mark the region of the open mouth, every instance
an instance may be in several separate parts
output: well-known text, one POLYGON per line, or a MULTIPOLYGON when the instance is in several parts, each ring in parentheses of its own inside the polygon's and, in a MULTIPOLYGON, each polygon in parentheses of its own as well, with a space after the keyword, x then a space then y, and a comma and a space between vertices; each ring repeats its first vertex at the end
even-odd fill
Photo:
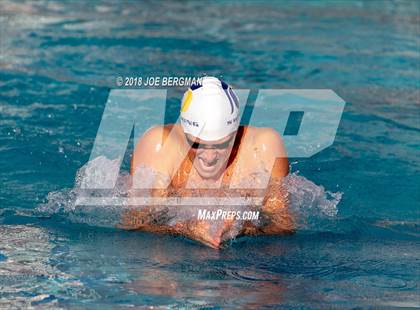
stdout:
POLYGON ((214 161, 208 162, 206 161, 201 158, 199 158, 199 162, 201 167, 204 171, 213 171, 216 167, 219 160, 218 159, 212 160, 214 161))

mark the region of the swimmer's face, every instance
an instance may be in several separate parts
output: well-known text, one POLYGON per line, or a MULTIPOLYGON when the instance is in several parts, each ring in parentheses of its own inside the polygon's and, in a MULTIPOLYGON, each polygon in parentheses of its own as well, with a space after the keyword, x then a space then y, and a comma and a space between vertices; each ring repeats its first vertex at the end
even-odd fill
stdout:
POLYGON ((205 141, 190 135, 191 134, 186 134, 186 140, 190 147, 189 155, 194 158, 193 163, 195 168, 201 177, 206 179, 213 178, 218 178, 223 173, 230 155, 234 142, 236 133, 232 133, 232 134, 222 139, 215 141, 205 141))

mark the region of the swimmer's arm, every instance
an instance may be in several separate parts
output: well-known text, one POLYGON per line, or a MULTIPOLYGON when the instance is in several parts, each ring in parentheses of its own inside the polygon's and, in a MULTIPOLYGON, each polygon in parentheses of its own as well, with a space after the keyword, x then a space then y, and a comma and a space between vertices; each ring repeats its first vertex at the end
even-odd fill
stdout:
POLYGON ((287 198, 287 191, 282 186, 282 180, 277 178, 272 178, 270 181, 265 197, 264 197, 261 217, 262 225, 259 229, 259 232, 263 234, 291 234, 295 232, 295 227, 293 218, 289 210, 287 198))
POLYGON ((131 163, 130 174, 134 175, 141 166, 147 166, 155 171, 166 175, 170 174, 171 159, 167 152, 170 151, 170 147, 168 143, 164 144, 170 129, 164 126, 155 126, 146 131, 137 144, 133 153, 131 163))
POLYGON ((168 165, 166 158, 162 152, 163 138, 166 133, 166 128, 162 126, 155 126, 146 131, 143 136, 139 139, 132 156, 130 171, 133 182, 133 186, 129 194, 129 209, 125 210, 117 227, 122 229, 133 230, 152 230, 152 226, 156 226, 158 224, 162 224, 162 220, 165 216, 167 209, 152 205, 148 206, 142 204, 137 206, 136 198, 147 197, 166 197, 168 183, 170 179, 167 169, 168 165), (148 182, 149 178, 153 178, 152 184, 150 184, 150 188, 144 189, 137 189, 136 184, 144 182, 148 182))
MULTIPOLYGON (((140 206, 136 207, 134 202, 129 210, 123 213, 120 223, 117 227, 122 229, 133 230, 137 230, 160 233, 167 233, 181 235, 196 240, 209 246, 215 248, 219 247, 222 239, 223 230, 220 234, 212 235, 209 223, 203 222, 196 219, 182 220, 173 225, 167 224, 176 214, 174 207, 156 206, 140 206)), ((153 186, 157 186, 151 193, 153 197, 166 197, 170 195, 170 189, 166 187, 166 182, 171 174, 171 163, 168 161, 173 160, 170 148, 163 149, 161 143, 163 135, 167 134, 166 129, 162 127, 154 127, 145 133, 137 145, 133 155, 131 166, 131 175, 135 178, 138 171, 144 165, 159 173, 159 177, 155 181, 153 186)), ((135 198, 132 194, 131 198, 135 198)))
POLYGON ((158 197, 164 197, 168 195, 166 189, 169 183, 171 172, 171 147, 168 143, 164 144, 164 141, 169 134, 170 128, 163 126, 155 126, 146 131, 144 135, 140 139, 136 146, 132 156, 130 172, 133 178, 133 184, 135 188, 136 178, 143 178, 140 169, 146 167, 150 169, 153 173, 154 180, 152 195, 158 197))
POLYGON ((277 132, 274 129, 268 128, 260 135, 258 142, 260 145, 261 153, 261 157, 266 169, 271 171, 271 176, 264 200, 263 199, 262 215, 268 222, 260 228, 262 234, 288 234, 294 232, 294 224, 293 219, 288 209, 287 194, 286 190, 282 186, 282 179, 289 173, 289 166, 286 151, 282 140, 277 132))
POLYGON ((256 143, 260 152, 260 157, 266 169, 269 171, 271 170, 271 178, 282 178, 288 174, 289 170, 289 165, 288 161, 285 147, 283 142, 279 134, 274 129, 270 128, 262 128, 260 133, 257 138, 257 142, 256 143))

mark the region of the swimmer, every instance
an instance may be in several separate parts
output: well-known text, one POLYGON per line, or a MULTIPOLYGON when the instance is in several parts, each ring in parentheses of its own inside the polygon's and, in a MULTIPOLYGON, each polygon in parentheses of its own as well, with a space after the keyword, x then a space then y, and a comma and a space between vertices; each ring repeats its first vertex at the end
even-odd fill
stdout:
MULTIPOLYGON (((134 151, 131 164, 131 175, 135 176, 141 167, 148 167, 165 177, 155 180, 155 188, 151 193, 156 197, 167 197, 175 193, 180 196, 187 196, 189 184, 202 189, 213 189, 212 195, 217 195, 217 191, 240 184, 245 180, 253 181, 252 176, 264 170, 268 172, 270 181, 265 191, 261 212, 265 220, 263 225, 258 227, 251 222, 243 222, 239 235, 280 234, 289 234, 294 232, 294 224, 288 208, 284 193, 280 187, 281 179, 288 174, 288 162, 283 144, 279 135, 274 129, 240 125, 239 102, 231 87, 216 77, 204 77, 199 85, 192 85, 185 93, 182 102, 180 116, 180 123, 153 127, 144 133, 138 142, 134 151)), ((166 232, 178 234, 200 241, 214 248, 219 247, 233 224, 233 220, 226 220, 214 233, 210 234, 212 222, 193 219, 170 226, 160 222, 148 220, 153 209, 149 208, 138 211, 130 211, 124 215, 121 227, 128 229, 137 229, 155 232, 166 232)))

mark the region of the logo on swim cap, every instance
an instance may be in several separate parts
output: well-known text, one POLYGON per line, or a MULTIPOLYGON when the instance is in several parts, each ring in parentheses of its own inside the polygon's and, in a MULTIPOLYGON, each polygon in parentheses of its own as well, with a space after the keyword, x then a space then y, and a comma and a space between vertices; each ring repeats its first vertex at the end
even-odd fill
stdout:
POLYGON ((187 111, 192 99, 192 91, 190 88, 187 92, 182 104, 181 111, 181 112, 185 112, 187 111))
POLYGON ((237 97, 233 92, 232 88, 227 84, 224 81, 220 80, 222 87, 225 92, 225 93, 229 100, 231 107, 231 114, 233 114, 234 110, 234 104, 239 110, 239 101, 237 97))
POLYGON ((204 77, 201 83, 192 85, 184 95, 181 108, 181 122, 184 132, 192 135, 206 141, 213 141, 221 139, 236 131, 239 125, 239 102, 238 98, 230 86, 223 81, 215 77, 204 77), (199 126, 192 125, 199 124, 199 126))

